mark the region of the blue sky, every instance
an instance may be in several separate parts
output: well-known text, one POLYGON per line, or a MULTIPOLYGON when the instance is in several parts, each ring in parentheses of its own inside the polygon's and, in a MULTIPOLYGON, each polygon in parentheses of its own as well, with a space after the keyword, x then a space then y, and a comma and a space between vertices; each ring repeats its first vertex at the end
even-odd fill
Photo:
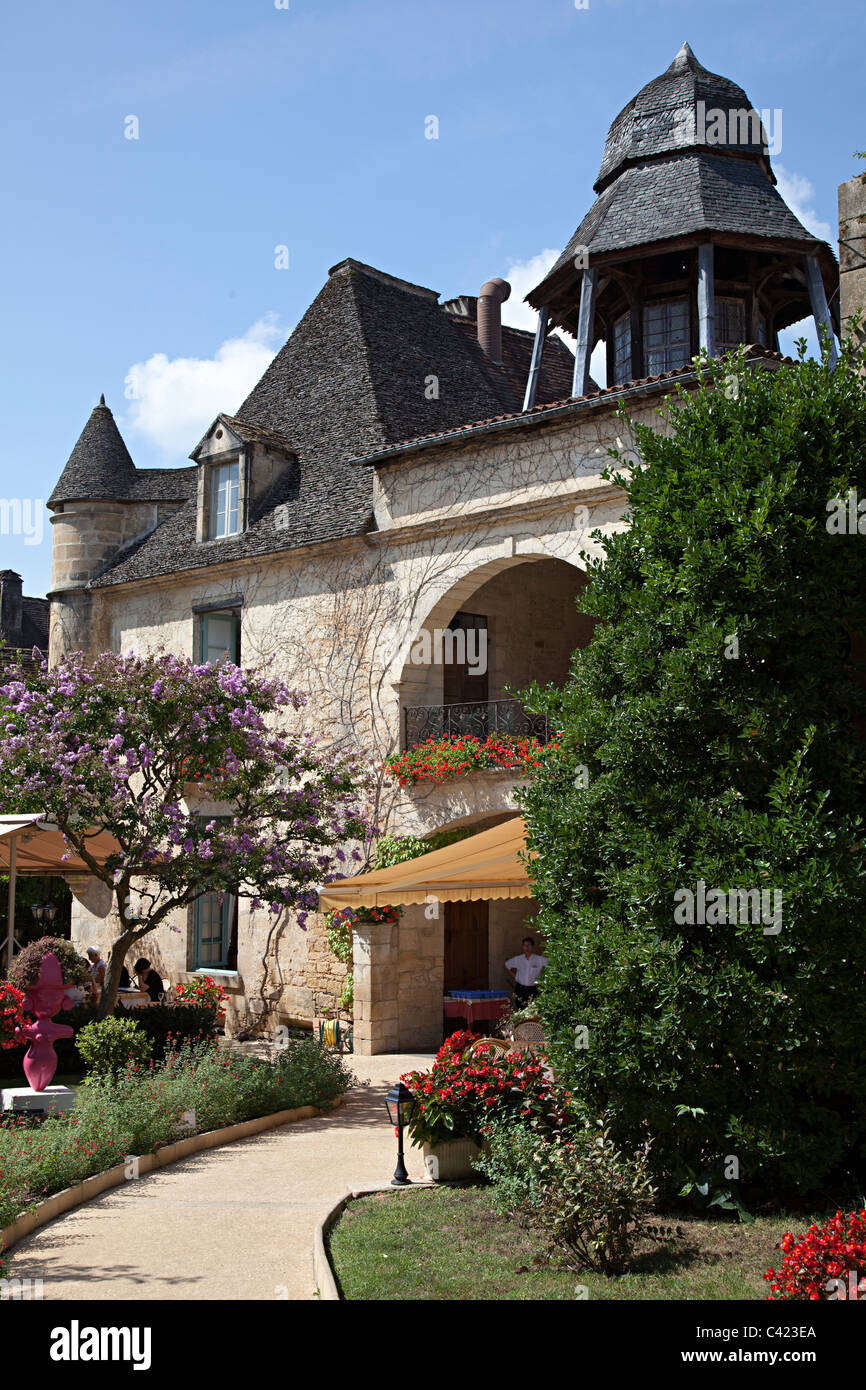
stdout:
MULTIPOLYGON (((864 0, 729 0, 713 6, 693 0, 566 0, 320 0, 239 0, 149 0, 146 5, 50 2, 7 7, 0 105, 6 210, 2 222, 2 385, 5 443, 0 497, 46 499, 102 390, 138 466, 181 464, 217 410, 233 411, 321 287, 330 266, 349 255, 449 295, 475 292, 491 275, 506 275, 516 287, 505 316, 522 324, 520 299, 588 210, 607 127, 632 94, 669 64, 685 38, 705 66, 740 83, 756 107, 783 111, 782 150, 773 159, 782 192, 806 224, 835 242, 836 185, 859 171, 851 152, 866 145, 859 109, 866 28, 864 0), (439 139, 425 139, 427 116, 439 117, 439 139), (288 247, 288 269, 275 268, 278 246, 288 247), (130 115, 138 119, 138 140, 124 137, 130 115)), ((30 594, 44 594, 50 585, 50 530, 46 514, 41 536, 0 535, 0 566, 18 569, 30 594)))

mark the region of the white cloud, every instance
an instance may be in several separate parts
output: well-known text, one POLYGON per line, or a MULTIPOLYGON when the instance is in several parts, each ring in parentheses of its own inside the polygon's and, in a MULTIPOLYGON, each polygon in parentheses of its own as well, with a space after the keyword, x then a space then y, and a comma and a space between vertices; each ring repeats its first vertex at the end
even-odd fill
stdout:
POLYGON ((131 403, 125 423, 130 431, 147 440, 167 456, 187 455, 219 412, 234 413, 272 360, 282 336, 275 314, 268 314, 252 325, 243 336, 226 340, 209 359, 182 357, 170 358, 164 353, 156 353, 143 362, 131 365, 125 379, 125 395, 131 403))
POLYGON ((815 190, 813 185, 807 177, 787 170, 777 163, 775 170, 778 182, 777 190, 790 209, 806 228, 810 232, 820 239, 830 242, 833 234, 830 224, 819 218, 814 208, 815 190))
POLYGON ((537 322, 537 312, 524 302, 524 296, 541 281, 559 256, 560 251, 547 248, 526 261, 510 262, 503 277, 511 284, 511 295, 502 308, 502 321, 509 326, 534 332, 537 322))

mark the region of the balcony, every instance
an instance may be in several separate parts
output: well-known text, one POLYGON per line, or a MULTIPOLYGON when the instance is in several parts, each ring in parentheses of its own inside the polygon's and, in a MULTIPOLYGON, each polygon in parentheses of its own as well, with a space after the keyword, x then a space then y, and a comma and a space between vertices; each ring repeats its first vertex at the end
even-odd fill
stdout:
POLYGON ((403 711, 402 736, 402 751, 408 750, 432 738, 471 736, 482 741, 495 734, 535 738, 545 744, 551 736, 547 716, 530 714, 516 698, 495 700, 405 707, 403 711))

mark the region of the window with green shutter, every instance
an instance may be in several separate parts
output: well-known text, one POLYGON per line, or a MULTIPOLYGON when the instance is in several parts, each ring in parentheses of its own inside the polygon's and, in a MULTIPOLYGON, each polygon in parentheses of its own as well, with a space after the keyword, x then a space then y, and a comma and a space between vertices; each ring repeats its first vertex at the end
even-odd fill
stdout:
MULTIPOLYGON (((194 930, 193 969, 220 969, 235 970, 237 966, 238 903, 237 894, 226 892, 223 896, 217 891, 203 894, 194 902, 194 930)), ((220 825, 228 824, 230 817, 207 817, 220 825)))
POLYGON ((240 665, 240 615, 232 611, 218 611, 209 613, 201 614, 199 622, 199 660, 203 663, 215 663, 226 660, 240 665))
POLYGON ((226 892, 221 903, 219 892, 211 892, 203 895, 195 901, 194 916, 195 933, 193 969, 209 968, 233 970, 237 968, 237 896, 226 892))

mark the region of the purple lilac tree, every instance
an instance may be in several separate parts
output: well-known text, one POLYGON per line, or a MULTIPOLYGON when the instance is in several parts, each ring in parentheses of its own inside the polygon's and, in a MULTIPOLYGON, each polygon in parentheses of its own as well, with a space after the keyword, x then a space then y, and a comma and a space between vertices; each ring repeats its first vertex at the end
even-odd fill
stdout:
POLYGON ((169 655, 138 657, 106 653, 89 662, 76 655, 49 670, 46 663, 0 676, 0 782, 8 811, 42 811, 60 827, 69 847, 112 892, 118 920, 99 1014, 114 1010, 123 959, 135 942, 208 891, 233 891, 276 916, 287 908, 295 909, 300 926, 318 901, 318 886, 348 872, 348 860, 363 858, 355 842, 367 841, 371 830, 362 806, 367 783, 359 755, 326 749, 299 728, 305 697, 268 675, 227 664, 200 665, 169 655), (88 847, 96 831, 106 831, 118 841, 118 852, 100 864, 88 847), (191 782, 206 789, 207 801, 219 803, 219 818, 201 814, 185 795, 191 782))

